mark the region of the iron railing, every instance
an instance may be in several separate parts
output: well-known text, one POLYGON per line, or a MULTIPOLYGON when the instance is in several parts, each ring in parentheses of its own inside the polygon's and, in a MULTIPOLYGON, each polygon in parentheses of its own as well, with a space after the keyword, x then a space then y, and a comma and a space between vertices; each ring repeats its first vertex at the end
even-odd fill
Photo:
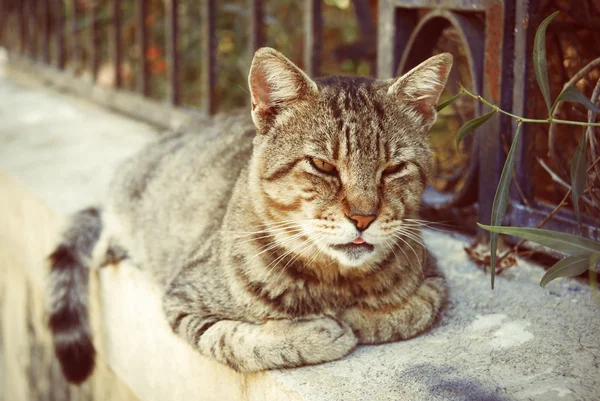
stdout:
MULTIPOLYGON (((537 13, 539 0, 378 0, 378 13, 377 56, 377 76, 383 78, 394 77, 411 68, 430 55, 444 29, 451 27, 457 32, 466 54, 471 88, 502 108, 518 115, 526 115, 532 100, 529 84, 532 80, 529 62, 535 29, 544 16, 537 13)), ((91 96, 107 105, 157 123, 172 120, 173 112, 181 110, 178 0, 165 0, 165 43, 167 58, 166 105, 149 101, 149 64, 144 56, 137 65, 135 94, 124 93, 120 73, 115 74, 114 89, 100 89, 93 86, 100 62, 97 7, 89 7, 89 55, 86 59, 92 75, 92 84, 85 85, 65 68, 67 51, 71 62, 80 58, 82 46, 75 22, 81 18, 77 0, 70 0, 70 13, 65 16, 63 0, 0 0, 0 44, 8 48, 12 60, 22 65, 37 68, 48 80, 60 82, 83 96, 91 96), (51 44, 55 49, 53 63, 50 56, 51 44)), ((484 131, 473 136, 469 164, 462 173, 464 185, 444 194, 429 188, 425 197, 426 208, 431 216, 465 224, 460 211, 477 209, 475 220, 489 224, 495 190, 506 155, 502 143, 510 143, 516 123, 498 113, 484 131)), ((535 227, 550 211, 552 206, 535 199, 531 165, 527 153, 532 145, 532 138, 524 125, 516 170, 516 182, 505 224, 535 227)), ((202 58, 201 79, 203 90, 202 112, 206 115, 213 115, 218 109, 215 0, 198 0, 202 16, 202 58)), ((304 67, 310 76, 319 76, 323 39, 322 0, 304 0, 304 67)), ((248 0, 248 41, 249 53, 265 44, 264 0, 248 0)), ((120 13, 121 2, 134 0, 109 0, 112 8, 109 39, 111 58, 115 71, 120 71, 122 59, 122 23, 120 13)), ((143 56, 148 46, 148 34, 144 26, 150 0, 135 0, 137 27, 135 40, 143 56)), ((546 224, 546 228, 579 233, 573 212, 564 208, 546 224)), ((583 234, 600 241, 599 221, 584 215, 583 234)), ((475 114, 480 115, 483 109, 477 104, 475 114)))
MULTIPOLYGON (((407 71, 430 54, 444 28, 450 25, 455 28, 466 51, 472 87, 475 91, 502 108, 517 115, 530 115, 533 99, 530 88, 533 80, 530 63, 535 30, 545 15, 539 14, 540 3, 533 0, 391 0, 379 1, 378 76, 385 78, 407 71)), ((477 221, 490 223, 493 198, 506 156, 506 150, 501 144, 511 143, 517 124, 506 116, 498 113, 492 123, 475 134, 471 161, 466 172, 466 180, 461 188, 445 196, 429 191, 424 198, 431 212, 439 218, 458 222, 465 217, 456 212, 467 206, 477 203, 478 209, 477 221)), ((519 226, 536 227, 555 207, 535 198, 531 150, 534 145, 529 126, 524 124, 516 168, 515 180, 505 224, 519 226)), ((564 208, 546 223, 544 228, 580 234, 573 211, 564 208)), ((600 241, 600 221, 585 215, 581 234, 600 241)), ((482 107, 476 107, 476 114, 481 115, 482 107)))

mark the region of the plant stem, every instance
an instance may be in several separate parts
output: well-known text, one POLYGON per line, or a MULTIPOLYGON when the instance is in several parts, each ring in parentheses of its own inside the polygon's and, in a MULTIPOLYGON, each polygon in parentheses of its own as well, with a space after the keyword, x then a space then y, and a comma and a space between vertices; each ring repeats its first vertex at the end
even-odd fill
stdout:
MULTIPOLYGON (((562 200, 561 200, 548 216, 547 216, 538 224, 536 228, 540 228, 544 226, 558 211, 561 208, 565 205, 567 200, 571 194, 573 188, 569 188, 562 200)), ((600 156, 590 165, 586 171, 588 174, 592 170, 597 163, 600 162, 600 156)), ((525 241, 525 239, 523 239, 517 243, 514 248, 514 252, 517 253, 520 247, 525 241)))
POLYGON ((588 126, 600 127, 600 123, 591 123, 585 122, 564 120, 551 118, 545 119, 531 119, 522 117, 505 111, 501 109, 497 106, 481 97, 470 92, 461 85, 462 92, 469 96, 487 105, 494 110, 501 113, 509 116, 516 119, 521 122, 533 123, 546 124, 553 124, 551 123, 561 124, 581 126, 588 126))
MULTIPOLYGON (((563 90, 569 86, 575 86, 577 82, 585 76, 594 68, 600 64, 600 57, 589 63, 580 70, 563 86, 563 90)), ((556 160, 555 136, 556 138, 556 126, 552 124, 549 128, 548 137, 548 144, 549 154, 556 160)), ((552 118, 558 114, 563 103, 562 101, 554 104, 552 111, 550 115, 552 118)), ((597 103, 594 99, 591 103, 597 103)), ((590 119, 587 120, 591 123, 590 119)))

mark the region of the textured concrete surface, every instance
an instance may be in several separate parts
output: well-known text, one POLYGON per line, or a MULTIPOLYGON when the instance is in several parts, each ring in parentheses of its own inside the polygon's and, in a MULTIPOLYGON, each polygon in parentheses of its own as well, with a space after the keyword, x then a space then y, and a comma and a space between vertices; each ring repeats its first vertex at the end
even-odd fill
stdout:
POLYGON ((62 213, 70 213, 85 205, 101 202, 117 165, 154 137, 158 130, 153 127, 104 110, 87 102, 65 95, 58 96, 55 92, 35 85, 35 80, 15 82, 2 77, 2 67, 0 67, 0 168, 23 183, 53 208, 62 213))
MULTIPOLYGON (((378 346, 360 347, 344 360, 323 365, 245 376, 239 375, 196 354, 170 333, 161 317, 155 288, 137 269, 126 264, 100 272, 99 293, 103 338, 103 355, 111 366, 142 400, 178 399, 313 400, 600 400, 600 310, 586 284, 568 279, 557 280, 543 290, 538 284, 543 274, 541 267, 523 261, 497 279, 496 291, 490 291, 489 277, 466 259, 463 249, 469 239, 428 230, 425 236, 427 245, 437 256, 451 286, 451 301, 436 327, 427 334, 409 341, 378 346)), ((155 135, 154 128, 124 118, 73 98, 0 76, 0 168, 22 184, 59 215, 102 200, 108 180, 117 163, 155 135)))
POLYGON ((0 401, 137 401, 138 397, 130 389, 108 366, 102 355, 97 359, 96 372, 90 380, 81 386, 69 385, 63 377, 53 351, 52 340, 46 323, 44 287, 44 258, 55 244, 56 230, 60 225, 62 217, 50 209, 20 184, 0 171, 0 401))

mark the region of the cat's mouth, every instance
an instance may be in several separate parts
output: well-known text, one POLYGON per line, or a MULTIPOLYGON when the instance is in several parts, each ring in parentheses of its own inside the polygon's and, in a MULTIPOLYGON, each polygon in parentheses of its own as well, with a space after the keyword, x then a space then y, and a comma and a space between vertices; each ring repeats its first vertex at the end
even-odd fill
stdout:
POLYGON ((373 252, 375 248, 374 245, 364 242, 360 243, 356 243, 357 241, 351 243, 343 244, 330 245, 331 248, 337 251, 343 252, 349 259, 353 260, 360 259, 369 253, 373 252))

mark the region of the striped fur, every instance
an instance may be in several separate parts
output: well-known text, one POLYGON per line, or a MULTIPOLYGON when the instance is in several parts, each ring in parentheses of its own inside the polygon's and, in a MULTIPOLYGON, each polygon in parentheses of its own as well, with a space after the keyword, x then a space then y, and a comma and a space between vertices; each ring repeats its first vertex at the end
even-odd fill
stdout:
POLYGON ((85 380, 93 371, 95 353, 89 321, 87 307, 88 283, 89 270, 86 262, 91 256, 92 250, 99 237, 101 229, 101 221, 99 209, 90 208, 77 213, 73 218, 68 229, 64 234, 62 242, 49 257, 51 269, 49 276, 49 323, 53 336, 55 351, 65 376, 70 382, 79 383, 85 380))
POLYGON ((173 330, 201 353, 244 372, 319 363, 342 358, 359 343, 379 343, 410 338, 431 327, 445 300, 445 283, 422 244, 418 214, 420 199, 433 166, 427 134, 436 117, 435 107, 453 61, 449 54, 436 55, 399 79, 383 80, 355 77, 329 77, 312 80, 279 52, 267 48, 257 51, 248 77, 252 100, 252 121, 245 115, 222 116, 201 126, 202 136, 188 130, 162 139, 123 165, 116 176, 103 216, 104 229, 94 253, 99 261, 110 244, 117 244, 164 288, 163 310, 173 330), (367 241, 359 246, 347 245, 355 241, 367 241), (318 168, 327 165, 328 172, 318 168))

